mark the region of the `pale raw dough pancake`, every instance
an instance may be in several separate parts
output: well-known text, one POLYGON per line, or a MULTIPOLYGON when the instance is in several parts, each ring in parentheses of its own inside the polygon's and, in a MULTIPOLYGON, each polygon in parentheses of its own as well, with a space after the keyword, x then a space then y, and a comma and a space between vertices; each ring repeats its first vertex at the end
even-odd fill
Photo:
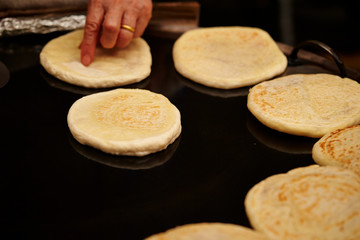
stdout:
POLYGON ((224 223, 198 223, 194 224, 189 224, 177 227, 169 230, 163 233, 156 234, 152 236, 145 239, 146 240, 269 240, 264 235, 251 229, 239 225, 224 223))
POLYGON ((76 30, 52 40, 45 45, 40 54, 40 62, 47 72, 59 79, 74 85, 91 88, 100 88, 120 86, 138 82, 144 79, 150 75, 152 60, 150 49, 146 41, 141 38, 133 39, 129 46, 123 49, 113 48, 115 49, 105 49, 97 46, 94 62, 86 67, 80 61, 80 45, 83 35, 83 30, 76 30))
POLYGON ((271 128, 285 133, 310 137, 319 138, 331 131, 360 123, 360 84, 353 80, 329 74, 294 74, 264 82, 258 84, 251 89, 248 96, 248 108, 257 119, 265 125, 271 128))
POLYGON ((98 93, 86 96, 76 101, 71 107, 68 113, 68 125, 71 132, 75 139, 84 145, 88 145, 108 153, 117 155, 142 156, 165 149, 170 144, 180 135, 181 129, 180 111, 164 96, 147 90, 135 89, 117 89, 109 91, 98 93))
POLYGON ((189 79, 206 86, 223 89, 230 89, 253 85, 257 83, 271 78, 282 73, 287 68, 287 61, 286 57, 281 51, 268 33, 263 30, 256 28, 232 26, 234 27, 216 27, 195 29, 188 31, 178 38, 173 47, 173 58, 176 70, 182 75, 189 79))
POLYGON ((285 174, 278 174, 267 178, 254 186, 248 193, 245 199, 245 209, 251 224, 255 230, 263 233, 273 240, 355 240, 360 239, 360 177, 352 171, 342 168, 331 166, 325 166, 314 165, 295 169, 285 174))
POLYGON ((349 127, 343 129, 339 129, 325 135, 318 141, 315 144, 312 151, 312 156, 315 162, 321 165, 329 165, 342 167, 350 169, 354 171, 360 175, 360 124, 355 126, 349 127))

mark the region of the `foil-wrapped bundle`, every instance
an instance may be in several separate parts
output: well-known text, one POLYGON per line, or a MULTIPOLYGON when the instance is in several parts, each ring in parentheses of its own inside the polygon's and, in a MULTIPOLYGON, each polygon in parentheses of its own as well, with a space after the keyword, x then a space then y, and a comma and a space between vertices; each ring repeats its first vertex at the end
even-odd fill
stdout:
POLYGON ((12 36, 29 33, 47 33, 57 31, 73 30, 84 27, 86 17, 85 14, 68 15, 58 14, 52 14, 50 15, 39 16, 27 17, 12 17, 4 18, 0 20, 0 36, 12 36))
POLYGON ((29 33, 47 33, 56 31, 73 30, 84 26, 86 17, 85 13, 86 11, 88 0, 12 0, 0 0, 0 37, 5 36, 11 36, 29 33))

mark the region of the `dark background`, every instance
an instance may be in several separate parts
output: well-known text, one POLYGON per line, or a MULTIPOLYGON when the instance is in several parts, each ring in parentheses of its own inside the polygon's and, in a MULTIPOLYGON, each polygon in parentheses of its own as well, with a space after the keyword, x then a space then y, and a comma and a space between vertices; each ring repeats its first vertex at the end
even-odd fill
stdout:
POLYGON ((330 46, 340 55, 347 66, 360 70, 360 35, 358 31, 360 25, 359 10, 356 1, 346 0, 342 1, 334 0, 256 0, 249 1, 239 0, 201 0, 197 2, 201 3, 200 26, 223 26, 234 25, 259 27, 269 32, 272 37, 277 41, 285 43, 293 46, 305 40, 318 40, 330 46))
POLYGON ((305 40, 314 39, 325 42, 334 47, 343 50, 359 48, 360 38, 357 33, 360 22, 358 15, 358 9, 355 1, 318 0, 314 1, 310 0, 255 0, 251 1, 235 0, 223 0, 219 1, 211 0, 200 0, 201 10, 200 25, 207 26, 235 25, 260 27, 268 31, 276 40, 291 44, 305 40), (288 38, 292 38, 292 42, 286 42, 288 38), (289 37, 288 35, 294 35, 289 37))
MULTIPOLYGON (((73 102, 85 95, 99 91, 81 88, 66 84, 48 75, 39 64, 39 55, 42 48, 49 40, 64 33, 54 33, 43 35, 32 35, 4 38, 0 38, 0 59, 8 68, 10 76, 8 83, 2 83, 4 72, 0 76, 0 239, 115 239, 138 240, 179 225, 200 222, 224 222, 250 226, 243 205, 246 193, 252 186, 270 175, 285 172, 293 168, 312 164, 311 147, 316 140, 282 134, 267 128, 257 121, 246 108, 248 88, 225 91, 203 87, 181 77, 174 69, 171 52, 174 40, 144 36, 152 49, 153 63, 151 76, 138 84, 127 86, 145 88, 165 95, 181 112, 183 129, 180 138, 165 151, 143 158, 113 157, 90 148, 81 146, 72 137, 66 124, 66 115, 73 102)), ((292 10, 280 13, 280 1, 203 0, 201 4, 200 26, 238 25, 264 28, 278 41, 292 45, 303 40, 312 39, 323 41, 347 57, 352 57, 359 51, 355 8, 352 1, 305 1, 293 0, 292 10)), ((298 68, 289 68, 290 72, 298 72, 298 68)), ((326 70, 315 68, 318 72, 326 70)))

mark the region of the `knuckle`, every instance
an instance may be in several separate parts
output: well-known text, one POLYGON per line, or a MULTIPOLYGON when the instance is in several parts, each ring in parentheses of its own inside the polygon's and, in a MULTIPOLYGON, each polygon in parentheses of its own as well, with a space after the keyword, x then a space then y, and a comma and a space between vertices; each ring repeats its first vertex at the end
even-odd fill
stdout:
POLYGON ((147 14, 152 11, 152 7, 153 7, 152 1, 135 1, 131 4, 133 4, 132 9, 133 9, 138 13, 147 14))
POLYGON ((115 33, 119 31, 119 27, 118 25, 111 22, 104 22, 102 27, 104 31, 111 33, 115 33))
POLYGON ((141 10, 142 9, 144 4, 142 3, 144 2, 138 1, 134 1, 133 0, 132 5, 131 7, 137 11, 141 10))
POLYGON ((96 22, 92 21, 88 21, 87 23, 86 21, 85 30, 85 31, 89 34, 95 33, 99 31, 100 29, 100 25, 96 22))

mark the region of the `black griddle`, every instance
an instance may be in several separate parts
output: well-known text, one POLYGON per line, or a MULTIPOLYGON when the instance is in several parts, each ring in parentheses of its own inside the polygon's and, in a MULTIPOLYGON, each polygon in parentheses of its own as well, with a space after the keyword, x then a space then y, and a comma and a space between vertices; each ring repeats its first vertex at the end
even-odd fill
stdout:
MULTIPOLYGON (((317 139, 289 135, 269 129, 256 120, 246 107, 248 88, 229 90, 212 89, 195 83, 179 75, 174 68, 171 53, 174 39, 151 37, 145 37, 151 48, 153 59, 152 73, 149 78, 137 84, 130 85, 125 88, 144 88, 165 95, 181 112, 183 129, 179 138, 164 151, 143 157, 116 157, 78 143, 71 135, 67 126, 66 117, 70 106, 82 96, 109 89, 88 89, 67 84, 47 74, 39 63, 39 54, 45 43, 63 33, 53 33, 45 35, 30 35, 0 39, 0 59, 8 69, 10 76, 9 80, 0 85, 0 170, 1 182, 0 239, 115 239, 138 240, 179 225, 202 222, 217 222, 232 223, 250 227, 244 208, 244 199, 249 189, 258 182, 274 174, 283 173, 291 169, 312 164, 311 149, 317 139)), ((325 72, 339 74, 340 70, 333 59, 303 50, 289 58, 290 65, 284 74, 325 72)), ((346 75, 355 80, 360 80, 359 72, 346 68, 346 75)), ((288 57, 294 49, 290 46, 278 43, 288 57)))

